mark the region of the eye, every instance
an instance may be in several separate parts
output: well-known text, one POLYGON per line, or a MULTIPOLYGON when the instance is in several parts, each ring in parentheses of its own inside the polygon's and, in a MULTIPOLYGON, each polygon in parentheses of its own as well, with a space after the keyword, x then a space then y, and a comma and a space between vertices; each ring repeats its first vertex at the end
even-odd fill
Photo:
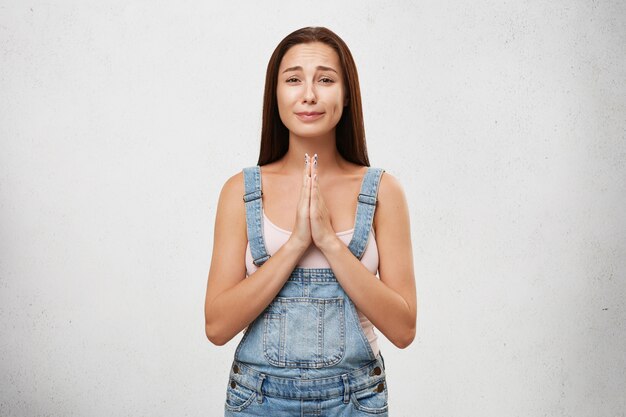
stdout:
POLYGON ((335 82, 331 79, 327 77, 324 77, 319 80, 326 84, 334 83, 335 82))
POLYGON ((292 81, 295 82, 299 81, 298 79, 294 77, 291 77, 286 80, 287 83, 291 83, 292 81))

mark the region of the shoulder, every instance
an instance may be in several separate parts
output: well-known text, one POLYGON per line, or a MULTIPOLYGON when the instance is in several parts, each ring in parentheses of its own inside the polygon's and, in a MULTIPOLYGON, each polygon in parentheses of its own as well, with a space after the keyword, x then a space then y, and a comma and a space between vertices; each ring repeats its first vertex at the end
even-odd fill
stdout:
POLYGON ((380 225, 390 219, 394 219, 399 220, 400 214, 406 211, 407 205, 404 189, 398 178, 391 174, 385 171, 381 175, 378 189, 376 214, 380 214, 377 217, 375 214, 374 222, 376 226, 380 225))
POLYGON ((219 199, 219 207, 227 211, 237 211, 244 208, 243 198, 245 191, 243 168, 226 179, 221 189, 219 199))
POLYGON ((242 197, 244 193, 244 180, 243 169, 228 178, 225 182, 222 187, 221 194, 225 196, 229 196, 237 194, 241 194, 242 197))
POLYGON ((404 199, 404 190, 398 178, 389 173, 385 171, 381 175, 378 192, 378 199, 385 202, 398 202, 404 199))

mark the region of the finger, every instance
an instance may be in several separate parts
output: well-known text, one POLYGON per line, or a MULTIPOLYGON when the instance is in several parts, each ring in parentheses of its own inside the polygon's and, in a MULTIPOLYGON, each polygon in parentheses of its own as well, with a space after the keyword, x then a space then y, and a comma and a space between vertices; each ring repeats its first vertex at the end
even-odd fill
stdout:
POLYGON ((319 177, 317 173, 315 173, 312 182, 313 180, 314 195, 319 204, 320 203, 322 198, 319 186, 319 177))
POLYGON ((303 193, 303 197, 304 201, 302 203, 305 208, 306 208, 307 212, 307 214, 310 214, 311 194, 311 186, 310 188, 311 179, 309 176, 307 180, 306 189, 303 193))
POLYGON ((311 177, 311 161, 310 156, 306 153, 307 161, 305 180, 306 189, 304 195, 307 200, 307 202, 310 197, 311 177))
POLYGON ((308 193, 309 198, 309 202, 310 206, 314 205, 315 195, 314 185, 315 181, 314 180, 315 174, 312 174, 310 181, 311 182, 308 193))
POLYGON ((318 187, 317 189, 317 174, 313 174, 313 178, 310 179, 313 184, 311 192, 311 200, 315 206, 316 210, 319 210, 319 205, 320 191, 318 187))
POLYGON ((312 160, 311 169, 311 174, 312 182, 311 186, 313 187, 314 183, 313 178, 316 174, 317 176, 317 164, 318 158, 316 152, 313 156, 312 160))
POLYGON ((308 153, 305 153, 305 161, 303 175, 303 180, 302 182, 303 186, 310 187, 310 168, 311 162, 308 153))
POLYGON ((299 207, 303 207, 302 206, 307 198, 308 190, 310 187, 310 179, 309 175, 310 167, 309 168, 310 163, 308 154, 305 153, 305 160, 304 167, 302 175, 303 175, 302 180, 302 189, 300 193, 299 207))

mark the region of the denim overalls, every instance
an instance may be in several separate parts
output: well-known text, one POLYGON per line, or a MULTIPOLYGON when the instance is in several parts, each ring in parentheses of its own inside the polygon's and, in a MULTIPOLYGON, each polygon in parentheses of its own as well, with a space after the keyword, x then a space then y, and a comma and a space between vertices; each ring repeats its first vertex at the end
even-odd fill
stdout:
MULTIPOLYGON (((361 326, 355 306, 338 282, 331 268, 306 268, 296 267, 276 297, 249 326, 236 350, 230 371, 225 406, 225 416, 344 416, 388 416, 388 395, 383 355, 375 356, 361 326)), ((263 233, 261 171, 258 165, 243 169, 245 188, 244 202, 246 211, 247 232, 253 263, 259 267, 271 256, 267 254, 263 233)), ((369 167, 361 183, 353 236, 348 248, 360 260, 365 251, 376 206, 378 188, 383 169, 369 167)))

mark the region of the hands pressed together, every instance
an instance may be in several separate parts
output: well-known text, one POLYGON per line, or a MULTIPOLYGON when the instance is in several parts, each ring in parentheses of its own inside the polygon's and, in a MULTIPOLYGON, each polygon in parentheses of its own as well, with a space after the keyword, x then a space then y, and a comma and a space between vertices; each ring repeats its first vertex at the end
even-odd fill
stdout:
POLYGON ((305 160, 303 174, 303 180, 300 198, 297 209, 295 226, 293 231, 291 237, 306 248, 312 243, 322 250, 329 246, 338 239, 335 232, 332 227, 329 213, 325 204, 319 187, 318 174, 317 153, 313 157, 313 162, 308 154, 305 154, 305 160))

